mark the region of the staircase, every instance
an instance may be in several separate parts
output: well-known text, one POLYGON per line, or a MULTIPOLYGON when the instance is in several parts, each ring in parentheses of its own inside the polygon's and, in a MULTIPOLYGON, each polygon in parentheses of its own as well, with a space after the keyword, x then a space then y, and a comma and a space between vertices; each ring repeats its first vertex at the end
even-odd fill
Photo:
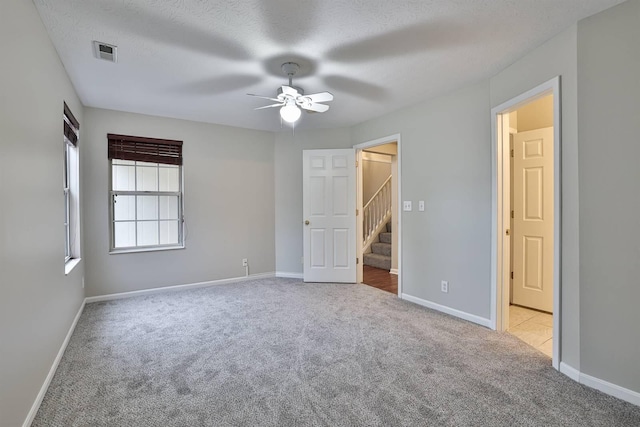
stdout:
POLYGON ((363 254, 363 264, 369 266, 389 271, 391 268, 392 260, 391 256, 392 252, 392 230, 391 222, 386 223, 385 231, 379 233, 377 237, 378 241, 374 241, 370 247, 372 252, 363 254))

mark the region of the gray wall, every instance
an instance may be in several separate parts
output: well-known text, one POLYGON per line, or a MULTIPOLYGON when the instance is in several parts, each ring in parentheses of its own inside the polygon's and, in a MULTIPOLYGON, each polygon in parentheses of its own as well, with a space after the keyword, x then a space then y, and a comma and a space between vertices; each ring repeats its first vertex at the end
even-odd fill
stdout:
POLYGON ((574 26, 550 40, 492 78, 490 104, 494 107, 533 88, 538 85, 557 76, 561 76, 562 155, 561 162, 561 208, 562 212, 561 233, 562 244, 561 263, 561 301, 562 307, 561 330, 561 360, 576 369, 580 369, 580 313, 579 298, 580 292, 578 218, 578 141, 577 108, 577 30, 574 26))
POLYGON ((275 134, 275 149, 274 154, 275 176, 275 207, 276 213, 275 226, 276 240, 275 245, 276 271, 282 273, 302 274, 303 268, 301 261, 303 254, 302 181, 302 149, 341 148, 348 148, 352 146, 348 129, 335 129, 333 130, 320 130, 291 133, 286 131, 275 134))
POLYGON ((84 167, 85 244, 87 259, 87 296, 100 295, 243 276, 245 271, 240 260, 248 257, 251 274, 273 272, 275 267, 274 244, 274 192, 273 133, 98 109, 86 108, 85 113, 86 128, 83 157, 84 167), (183 140, 185 218, 187 227, 186 249, 109 255, 107 133, 113 133, 183 140))
POLYGON ((580 279, 581 371, 640 393, 640 227, 639 223, 640 195, 638 188, 640 181, 640 86, 640 0, 632 0, 580 22, 578 26, 578 77, 579 124, 580 208, 580 279))
POLYGON ((489 318, 490 301, 491 187, 489 85, 487 80, 439 98, 375 119, 352 128, 352 142, 356 144, 397 133, 401 134, 401 164, 402 200, 412 200, 415 207, 413 211, 402 213, 402 263, 400 267, 404 293, 485 318, 489 318), (440 280, 449 280, 449 294, 440 292, 440 280), (423 213, 417 210, 417 200, 425 200, 426 209, 423 213))
POLYGON ((64 100, 81 124, 80 151, 84 150, 83 134, 85 126, 81 105, 32 2, 23 0, 3 0, 0 6, 0 49, 2 56, 0 71, 0 144, 2 151, 0 160, 0 312, 0 426, 21 426, 41 388, 84 297, 82 286, 84 265, 81 261, 67 277, 64 272, 63 134, 62 117, 64 100))

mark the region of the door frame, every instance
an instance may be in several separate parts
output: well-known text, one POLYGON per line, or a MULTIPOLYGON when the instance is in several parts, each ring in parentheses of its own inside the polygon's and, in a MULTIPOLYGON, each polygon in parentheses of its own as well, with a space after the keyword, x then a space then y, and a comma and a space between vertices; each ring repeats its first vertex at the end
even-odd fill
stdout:
POLYGON ((554 246, 553 260, 554 264, 553 281, 553 342, 552 365, 558 371, 560 362, 561 324, 561 183, 561 136, 562 132, 561 111, 561 95, 560 76, 556 76, 532 89, 491 109, 492 209, 491 272, 491 296, 490 323, 492 330, 507 331, 509 322, 510 248, 510 236, 506 236, 506 230, 510 228, 510 160, 508 114, 524 105, 549 94, 553 94, 554 158, 554 246))
MULTIPOLYGON (((397 146, 396 163, 397 161, 397 177, 394 177, 397 182, 397 212, 391 213, 397 217, 397 230, 395 230, 397 234, 398 280, 398 298, 402 299, 402 236, 401 229, 402 231, 401 188, 401 135, 399 133, 357 144, 352 147, 356 150, 356 159, 360 159, 362 150, 380 145, 396 142, 397 146)), ((362 245, 361 241, 363 217, 360 206, 360 211, 356 218, 356 248, 357 256, 360 261, 357 265, 357 277, 362 277, 363 262, 362 245)), ((361 186, 362 170, 360 163, 356 171, 356 185, 361 186)), ((357 199, 361 196, 357 194, 357 199)))

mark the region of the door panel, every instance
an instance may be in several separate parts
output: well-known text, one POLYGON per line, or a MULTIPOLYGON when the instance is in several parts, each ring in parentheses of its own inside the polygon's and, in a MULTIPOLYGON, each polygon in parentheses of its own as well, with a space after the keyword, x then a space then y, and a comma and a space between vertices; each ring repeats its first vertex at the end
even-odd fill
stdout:
POLYGON ((515 304, 549 312, 553 311, 553 226, 554 222, 553 191, 553 127, 518 133, 514 135, 513 184, 513 208, 514 212, 513 227, 513 291, 512 300, 515 304))
POLYGON ((303 150, 303 210, 304 278, 304 282, 342 282, 355 283, 356 278, 355 211, 356 207, 355 152, 352 148, 338 150, 303 150))

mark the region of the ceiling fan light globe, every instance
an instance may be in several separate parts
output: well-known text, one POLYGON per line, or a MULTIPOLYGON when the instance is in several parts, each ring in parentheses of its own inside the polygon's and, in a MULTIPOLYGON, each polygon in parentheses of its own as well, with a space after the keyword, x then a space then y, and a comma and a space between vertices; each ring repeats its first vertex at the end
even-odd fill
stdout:
POLYGON ((292 123, 296 122, 300 118, 301 114, 301 110, 297 106, 293 104, 289 104, 284 106, 280 110, 280 116, 285 122, 292 123))

